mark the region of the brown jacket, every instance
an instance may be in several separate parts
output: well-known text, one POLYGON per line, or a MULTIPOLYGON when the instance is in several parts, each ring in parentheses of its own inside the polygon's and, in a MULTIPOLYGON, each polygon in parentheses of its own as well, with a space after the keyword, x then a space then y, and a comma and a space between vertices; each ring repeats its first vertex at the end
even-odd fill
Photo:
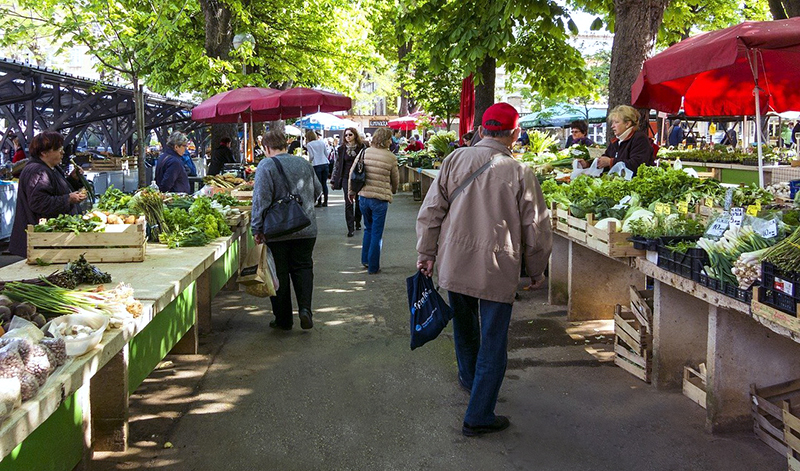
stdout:
POLYGON ((450 291, 495 302, 513 303, 519 280, 521 261, 524 256, 528 274, 537 279, 543 275, 551 251, 552 237, 549 214, 539 184, 530 168, 514 160, 509 149, 493 139, 483 139, 476 146, 457 149, 446 158, 423 203, 416 220, 418 261, 437 260, 440 286, 450 291), (504 156, 466 187, 454 204, 450 206, 450 196, 462 182, 489 160, 498 155, 504 156))
MULTIPOLYGON (((370 147, 366 149, 364 156, 364 162, 366 177, 366 181, 365 185, 357 194, 366 198, 373 198, 391 203, 393 199, 392 195, 397 192, 399 181, 399 174, 397 160, 396 156, 388 150, 370 147)), ((353 164, 348 178, 352 178, 353 171, 356 167, 355 163, 353 164)))

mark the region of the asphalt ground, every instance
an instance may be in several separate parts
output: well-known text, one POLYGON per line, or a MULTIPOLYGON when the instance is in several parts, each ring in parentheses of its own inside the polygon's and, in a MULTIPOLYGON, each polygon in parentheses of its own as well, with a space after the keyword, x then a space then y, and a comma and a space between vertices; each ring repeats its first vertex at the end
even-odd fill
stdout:
POLYGON ((580 328, 566 321, 565 307, 547 305, 546 291, 520 291, 509 334, 509 364, 496 412, 511 417, 511 428, 501 433, 470 439, 460 433, 468 395, 458 387, 451 326, 435 341, 412 352, 409 347, 409 316, 404 279, 415 272, 415 219, 419 204, 407 193, 397 195, 388 212, 380 274, 368 275, 360 263, 361 232, 347 239, 341 192, 333 192, 329 207, 316 210, 320 231, 315 249, 314 329, 301 331, 296 317, 292 332, 274 331, 267 326, 272 317, 267 299, 254 298, 241 291, 222 291, 213 302, 214 332, 201 339, 201 355, 168 357, 131 397, 130 448, 126 453, 95 453, 94 470, 162 469, 167 470, 603 470, 704 470, 753 471, 786 469, 786 459, 756 439, 752 432, 733 435, 711 435, 705 431, 705 411, 677 391, 660 391, 586 351, 610 350, 613 339, 601 326, 583 326, 584 336, 567 333, 580 328))

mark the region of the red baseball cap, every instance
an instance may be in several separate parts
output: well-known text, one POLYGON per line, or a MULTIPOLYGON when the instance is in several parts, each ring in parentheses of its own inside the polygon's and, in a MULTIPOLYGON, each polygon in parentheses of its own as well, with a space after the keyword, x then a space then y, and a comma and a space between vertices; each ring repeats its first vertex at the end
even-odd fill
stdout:
POLYGON ((492 131, 497 131, 512 130, 518 127, 519 114, 514 107, 507 103, 502 102, 491 105, 484 113, 482 119, 482 127, 487 130, 492 131), (491 124, 486 124, 490 121, 495 121, 491 124))

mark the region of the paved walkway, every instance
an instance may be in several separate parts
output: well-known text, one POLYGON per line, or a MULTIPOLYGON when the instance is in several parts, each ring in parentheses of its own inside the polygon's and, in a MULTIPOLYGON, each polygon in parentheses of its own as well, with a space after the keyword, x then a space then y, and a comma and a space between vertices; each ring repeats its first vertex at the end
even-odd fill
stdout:
POLYGON ((408 344, 408 313, 404 279, 415 271, 414 223, 418 207, 409 194, 399 194, 389 209, 380 276, 368 276, 360 264, 360 237, 347 238, 340 191, 328 208, 317 210, 320 232, 315 252, 314 330, 279 332, 269 329, 269 302, 238 292, 221 292, 214 303, 214 333, 201 340, 202 356, 170 358, 132 396, 131 449, 126 453, 97 453, 97 470, 151 469, 212 471, 217 470, 593 470, 702 470, 753 471, 786 469, 786 460, 750 435, 716 436, 704 432, 704 411, 678 392, 660 392, 609 363, 601 363, 585 351, 585 344, 610 342, 609 337, 575 340, 567 334, 564 308, 546 305, 546 292, 523 292, 515 306, 510 335, 510 362, 497 411, 511 417, 512 426, 503 433, 469 439, 460 435, 461 421, 469 397, 458 387, 450 327, 438 340, 411 353, 408 344))

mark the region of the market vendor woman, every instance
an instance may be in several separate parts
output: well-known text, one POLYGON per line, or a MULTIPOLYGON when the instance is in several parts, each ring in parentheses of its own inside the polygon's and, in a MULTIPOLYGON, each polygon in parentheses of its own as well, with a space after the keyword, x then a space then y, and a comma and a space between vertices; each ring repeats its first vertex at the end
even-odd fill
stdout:
POLYGON ((80 203, 86 199, 86 191, 77 191, 81 186, 78 167, 67 178, 60 166, 64 153, 63 147, 64 139, 62 135, 56 132, 45 131, 35 136, 29 146, 30 158, 20 177, 18 187, 15 218, 9 245, 9 250, 12 254, 24 257, 27 255, 27 237, 26 230, 28 225, 36 225, 41 218, 53 218, 63 214, 77 214, 81 212, 80 203))
MULTIPOLYGON (((646 133, 638 129, 639 112, 634 108, 626 105, 621 105, 616 107, 609 113, 608 118, 616 138, 598 159, 598 168, 609 169, 619 162, 624 162, 627 168, 636 174, 640 165, 654 165, 654 149, 646 133)), ((584 168, 590 166, 583 160, 581 163, 584 168)))
POLYGON ((190 189, 188 175, 183 163, 182 157, 188 146, 188 139, 186 135, 180 132, 173 132, 169 137, 163 150, 159 157, 155 172, 155 180, 158 187, 161 192, 184 193, 189 193, 190 189))

